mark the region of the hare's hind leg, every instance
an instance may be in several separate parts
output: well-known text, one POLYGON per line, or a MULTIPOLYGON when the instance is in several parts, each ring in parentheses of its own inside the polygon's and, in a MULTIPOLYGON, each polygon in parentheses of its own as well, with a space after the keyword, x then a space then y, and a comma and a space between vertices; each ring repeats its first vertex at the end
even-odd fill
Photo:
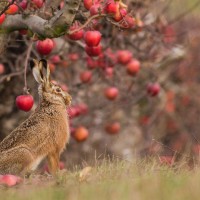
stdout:
POLYGON ((29 167, 30 165, 33 161, 33 157, 30 151, 26 148, 22 146, 17 146, 19 147, 16 147, 0 153, 0 174, 15 174, 19 175, 20 174, 24 174, 29 171, 29 167))
POLYGON ((57 173, 59 169, 59 153, 55 152, 56 153, 51 153, 47 156, 48 164, 50 172, 52 175, 56 175, 56 171, 57 173))

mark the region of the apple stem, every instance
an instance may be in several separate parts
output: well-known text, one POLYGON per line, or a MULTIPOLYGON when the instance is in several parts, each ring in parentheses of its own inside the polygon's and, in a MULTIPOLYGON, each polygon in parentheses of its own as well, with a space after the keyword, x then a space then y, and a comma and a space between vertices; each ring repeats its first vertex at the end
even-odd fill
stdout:
MULTIPOLYGON (((27 72, 28 62, 31 52, 33 44, 33 40, 32 39, 27 50, 27 54, 25 59, 24 72, 24 89, 23 89, 25 94, 29 94, 29 90, 27 84, 27 72)), ((34 36, 33 37, 34 39, 34 36)))

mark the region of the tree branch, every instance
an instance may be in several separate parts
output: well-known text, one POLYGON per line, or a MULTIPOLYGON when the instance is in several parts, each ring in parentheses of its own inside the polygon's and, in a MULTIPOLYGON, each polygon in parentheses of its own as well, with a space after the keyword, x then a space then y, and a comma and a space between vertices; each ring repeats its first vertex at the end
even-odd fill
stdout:
POLYGON ((53 11, 56 11, 62 0, 46 0, 45 7, 45 12, 49 13, 53 11))
POLYGON ((55 16, 53 16, 50 20, 46 20, 38 16, 34 15, 25 16, 21 14, 11 15, 6 17, 5 21, 2 25, 0 29, 0 33, 8 33, 12 32, 16 30, 25 29, 29 29, 40 37, 43 38, 51 38, 58 37, 64 35, 71 25, 75 17, 77 11, 79 7, 81 0, 67 0, 65 5, 62 10, 58 11, 55 16))
POLYGON ((31 52, 33 44, 33 40, 32 39, 27 50, 27 54, 25 59, 24 70, 24 91, 27 95, 29 92, 27 84, 27 75, 28 61, 30 57, 31 52))

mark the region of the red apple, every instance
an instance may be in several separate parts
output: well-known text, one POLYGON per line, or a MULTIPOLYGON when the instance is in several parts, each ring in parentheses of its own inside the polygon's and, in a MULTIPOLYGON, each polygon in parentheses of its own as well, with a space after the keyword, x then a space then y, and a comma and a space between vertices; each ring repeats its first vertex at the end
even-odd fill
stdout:
POLYGON ((102 13, 103 13, 102 6, 102 5, 98 3, 93 5, 92 5, 90 9, 90 13, 91 17, 92 15, 96 15, 102 13))
POLYGON ((90 9, 92 6, 93 5, 97 3, 99 1, 95 0, 83 0, 84 6, 87 10, 91 10, 90 9))
POLYGON ((70 60, 73 61, 77 61, 79 58, 79 54, 77 53, 71 53, 68 55, 70 60))
POLYGON ((78 107, 80 114, 86 114, 88 111, 88 106, 86 104, 82 103, 78 105, 78 107))
POLYGON ((112 134, 112 135, 116 134, 120 131, 121 125, 120 127, 120 123, 116 122, 113 122, 113 123, 106 125, 105 129, 108 134, 112 134))
POLYGON ((86 43, 88 47, 94 47, 99 45, 101 38, 101 33, 98 31, 87 31, 86 33, 85 31, 84 37, 85 43, 86 43))
POLYGON ((3 13, 4 14, 0 15, 0 25, 4 22, 6 15, 3 13))
POLYGON ((34 100, 32 96, 30 95, 19 95, 21 96, 17 96, 16 100, 16 104, 19 109, 27 112, 30 111, 34 103, 34 100))
POLYGON ((64 6, 64 1, 61 1, 60 4, 60 8, 61 10, 64 6))
POLYGON ((21 5, 21 8, 25 10, 27 7, 27 0, 22 0, 19 4, 20 7, 21 5))
POLYGON ((61 84, 61 86, 62 90, 68 92, 69 90, 66 84, 61 84))
POLYGON ((119 50, 117 53, 117 57, 118 63, 123 64, 124 64, 124 65, 129 63, 131 61, 132 57, 132 53, 128 50, 119 50))
POLYGON ((76 117, 80 115, 79 109, 78 108, 74 106, 75 107, 72 107, 68 108, 67 112, 68 112, 69 117, 72 118, 76 117))
POLYGON ((14 175, 8 174, 5 175, 0 175, 0 184, 2 184, 11 187, 9 186, 13 186, 23 181, 22 180, 20 177, 14 175))
POLYGON ((105 69, 105 75, 110 78, 113 76, 113 68, 112 67, 108 67, 106 68, 105 69))
POLYGON ((0 64, 0 75, 4 73, 5 71, 5 66, 2 64, 0 64))
POLYGON ((119 94, 118 88, 114 87, 110 87, 106 89, 104 93, 106 97, 110 100, 115 100, 119 94))
POLYGON ((48 39, 46 39, 42 41, 41 40, 37 41, 36 46, 37 51, 41 54, 43 55, 47 55, 50 54, 54 47, 54 43, 52 39, 46 38, 48 39))
POLYGON ((64 67, 64 68, 68 67, 69 63, 65 60, 62 61, 60 66, 64 67))
POLYGON ((115 14, 117 11, 118 7, 115 1, 111 1, 107 2, 107 3, 105 7, 105 12, 109 14, 115 14))
POLYGON ((159 94, 160 90, 160 85, 157 83, 151 83, 147 85, 147 92, 150 96, 154 97, 152 96, 157 96, 159 94))
POLYGON ((127 71, 128 74, 131 75, 135 75, 139 72, 140 68, 140 62, 138 60, 134 59, 132 59, 127 65, 126 67, 127 71))
MULTIPOLYGON (((84 33, 83 29, 80 30, 75 32, 71 34, 68 34, 68 37, 72 40, 79 40, 83 38, 84 33)), ((71 26, 69 30, 72 31, 77 30, 79 27, 78 23, 74 24, 76 25, 71 26)))
POLYGON ((18 11, 18 6, 14 4, 10 5, 9 8, 4 12, 7 14, 11 14, 9 15, 16 14, 18 11))
POLYGON ((32 0, 32 2, 37 8, 41 8, 43 6, 44 2, 44 0, 32 0))
POLYGON ((76 141, 80 142, 84 141, 88 138, 89 134, 89 133, 88 129, 83 126, 81 126, 77 128, 76 129, 73 135, 73 137, 74 137, 76 141))
POLYGON ((53 55, 50 59, 52 63, 57 64, 61 62, 61 59, 59 55, 53 55))
POLYGON ((91 81, 92 76, 92 72, 90 71, 85 71, 80 74, 80 79, 83 83, 87 83, 91 81))
POLYGON ((98 56, 102 53, 102 49, 101 45, 100 45, 93 47, 88 47, 86 44, 85 49, 86 53, 90 56, 93 57, 98 56))
POLYGON ((136 23, 136 22, 135 18, 130 15, 126 15, 123 20, 124 20, 122 24, 123 27, 126 28, 130 28, 135 27, 136 23))

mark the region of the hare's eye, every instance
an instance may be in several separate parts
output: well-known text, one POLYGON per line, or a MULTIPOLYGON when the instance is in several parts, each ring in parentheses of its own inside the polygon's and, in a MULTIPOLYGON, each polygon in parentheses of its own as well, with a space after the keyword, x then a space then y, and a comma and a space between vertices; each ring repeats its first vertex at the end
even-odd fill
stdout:
POLYGON ((61 89, 60 88, 56 88, 56 92, 61 92, 61 89))

